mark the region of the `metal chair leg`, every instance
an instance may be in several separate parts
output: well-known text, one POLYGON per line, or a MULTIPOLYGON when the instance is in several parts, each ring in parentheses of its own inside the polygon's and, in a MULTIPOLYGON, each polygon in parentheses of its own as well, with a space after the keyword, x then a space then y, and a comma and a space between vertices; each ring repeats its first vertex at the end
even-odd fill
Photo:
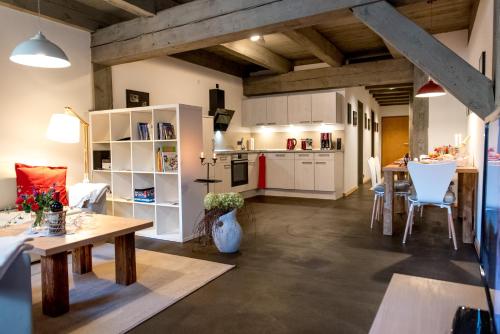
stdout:
POLYGON ((456 250, 458 249, 457 246, 456 236, 454 226, 452 214, 451 208, 450 206, 447 208, 448 212, 448 219, 451 229, 452 236, 453 240, 454 248, 456 250))
POLYGON ((410 207, 410 208, 406 224, 403 240, 403 244, 407 243, 406 242, 406 240, 409 229, 412 219, 414 208, 414 204, 412 203, 410 207))
POLYGON ((373 229, 373 225, 375 217, 375 213, 376 207, 377 205, 378 197, 376 194, 374 197, 374 202, 372 211, 371 222, 371 229, 373 229))

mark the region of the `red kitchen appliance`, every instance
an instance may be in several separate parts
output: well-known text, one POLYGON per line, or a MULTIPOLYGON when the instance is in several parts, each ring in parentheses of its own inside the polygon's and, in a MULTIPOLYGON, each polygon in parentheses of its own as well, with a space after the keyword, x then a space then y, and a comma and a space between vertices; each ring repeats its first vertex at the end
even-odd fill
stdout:
POLYGON ((297 144, 297 140, 294 138, 288 138, 287 141, 287 150, 294 150, 297 144))
POLYGON ((306 139, 301 139, 301 149, 304 150, 312 150, 312 139, 310 138, 304 138, 306 139))

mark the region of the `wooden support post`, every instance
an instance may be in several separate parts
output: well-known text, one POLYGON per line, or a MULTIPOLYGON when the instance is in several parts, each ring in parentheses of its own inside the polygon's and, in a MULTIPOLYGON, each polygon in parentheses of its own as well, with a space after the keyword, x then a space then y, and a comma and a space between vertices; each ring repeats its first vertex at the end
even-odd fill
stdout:
POLYGON ((112 74, 110 66, 105 66, 93 63, 93 72, 94 106, 94 110, 102 110, 113 109, 113 102, 112 79, 112 74))
POLYGON ((41 257, 42 302, 43 314, 53 317, 61 315, 69 311, 69 293, 68 272, 67 253, 63 252, 54 255, 41 257))
POLYGON ((476 200, 477 178, 477 173, 458 173, 459 181, 459 185, 462 189, 459 194, 459 199, 462 203, 459 202, 459 214, 462 218, 462 225, 463 243, 473 243, 474 237, 474 224, 475 220, 476 200))
POLYGON ((85 245, 87 246, 78 247, 72 250, 72 269, 73 273, 80 274, 84 274, 92 271, 92 245, 85 245))
POLYGON ((383 218, 383 235, 392 235, 393 231, 393 226, 392 226, 394 202, 393 203, 394 183, 394 176, 392 171, 384 171, 385 193, 384 203, 383 218))
POLYGON ((429 98, 415 98, 416 90, 428 80, 428 76, 416 67, 414 67, 414 92, 410 97, 409 128, 409 142, 410 156, 413 158, 418 157, 422 154, 428 154, 428 137, 429 115, 429 98))
POLYGON ((134 233, 131 233, 121 236, 115 238, 115 261, 116 283, 123 285, 129 285, 136 282, 136 269, 135 246, 135 238, 134 233))

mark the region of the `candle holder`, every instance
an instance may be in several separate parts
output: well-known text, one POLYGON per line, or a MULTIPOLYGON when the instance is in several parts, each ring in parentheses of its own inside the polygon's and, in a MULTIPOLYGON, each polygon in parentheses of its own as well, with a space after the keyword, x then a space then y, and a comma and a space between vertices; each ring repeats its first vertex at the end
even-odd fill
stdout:
POLYGON ((207 160, 203 157, 200 157, 200 162, 202 166, 206 166, 207 171, 206 175, 206 179, 207 193, 209 192, 210 176, 210 171, 209 173, 210 167, 210 166, 214 167, 216 163, 217 159, 216 157, 212 157, 212 162, 208 161, 204 161, 207 160))

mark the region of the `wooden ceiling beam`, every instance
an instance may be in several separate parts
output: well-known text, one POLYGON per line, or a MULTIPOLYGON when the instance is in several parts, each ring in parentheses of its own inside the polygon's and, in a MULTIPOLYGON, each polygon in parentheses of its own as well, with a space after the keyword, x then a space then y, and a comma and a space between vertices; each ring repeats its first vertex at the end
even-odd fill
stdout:
MULTIPOLYGON (((255 0, 239 1, 217 0, 197 0, 183 5, 174 7, 158 12, 156 16, 145 18, 138 18, 101 29, 92 35, 92 61, 101 64, 112 65, 213 46, 247 38, 253 31, 263 34, 275 33, 295 28, 313 25, 326 19, 336 11, 373 2, 373 0, 307 0, 255 0)), ((394 0, 398 2, 404 0, 394 0)))
POLYGON ((475 23, 477 13, 480 1, 481 0, 473 0, 471 6, 471 10, 469 18, 468 33, 468 38, 469 40, 475 23))
POLYGON ((172 57, 179 59, 198 65, 202 66, 221 72, 239 77, 243 77, 248 75, 248 71, 246 69, 244 65, 235 62, 220 56, 214 53, 204 50, 195 50, 172 55, 172 57))
POLYGON ((115 7, 125 11, 136 16, 143 17, 150 17, 156 15, 155 2, 150 0, 103 0, 106 2, 115 7))
POLYGON ((221 45, 225 50, 227 52, 235 56, 268 69, 277 73, 286 73, 293 69, 292 63, 288 59, 276 54, 257 43, 253 42, 248 39, 227 43, 221 45))
POLYGON ((249 96, 302 91, 324 89, 330 89, 351 87, 372 85, 393 84, 409 81, 413 79, 413 65, 405 59, 391 59, 372 62, 360 63, 346 65, 339 67, 327 67, 318 69, 295 71, 280 75, 251 77, 244 79, 244 95, 249 96))
POLYGON ((389 51, 392 57, 396 59, 404 57, 404 56, 395 49, 391 44, 384 40, 383 41, 385 45, 389 51))
POLYGON ((382 38, 386 40, 415 65, 435 79, 456 98, 480 117, 484 119, 495 110, 495 105, 492 81, 412 21, 400 13, 386 1, 380 1, 352 8, 353 14, 382 38))
MULTIPOLYGON (((57 0, 52 0, 48 1, 41 1, 40 9, 42 17, 61 23, 67 24, 74 27, 88 31, 94 31, 100 28, 119 22, 119 18, 113 15, 102 12, 97 9, 81 3, 77 1, 57 0)), ((31 14, 37 15, 38 11, 36 1, 26 0, 0 0, 0 5, 31 14)))
POLYGON ((389 90, 369 90, 370 95, 371 94, 378 95, 382 95, 401 94, 405 94, 403 93, 409 94, 414 91, 412 90, 414 89, 391 89, 389 90))
POLYGON ((410 97, 410 95, 408 94, 406 95, 399 95, 381 96, 373 96, 374 98, 378 100, 395 99, 395 98, 399 99, 403 98, 406 99, 410 97))
POLYGON ((316 57, 333 67, 340 66, 344 63, 344 55, 339 51, 335 45, 312 27, 303 28, 282 32, 285 35, 312 53, 316 57))
POLYGON ((398 89, 409 89, 413 90, 413 82, 410 82, 406 83, 389 84, 379 85, 370 85, 365 87, 367 90, 372 91, 379 90, 398 89))

